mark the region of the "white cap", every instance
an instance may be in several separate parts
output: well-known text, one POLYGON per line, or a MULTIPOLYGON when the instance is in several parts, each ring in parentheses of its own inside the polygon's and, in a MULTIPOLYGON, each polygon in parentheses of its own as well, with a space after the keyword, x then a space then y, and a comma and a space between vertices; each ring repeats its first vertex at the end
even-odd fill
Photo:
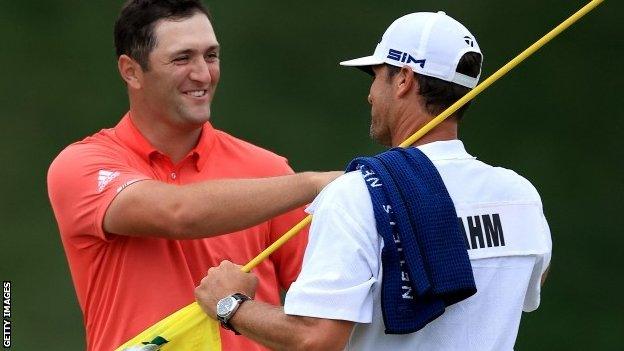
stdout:
POLYGON ((457 65, 463 55, 468 52, 474 52, 482 54, 474 36, 459 22, 440 11, 436 13, 428 12, 421 12, 409 14, 399 18, 392 23, 385 32, 373 55, 341 62, 342 66, 370 66, 384 63, 398 67, 409 66, 413 71, 423 75, 434 77, 470 88, 474 88, 478 82, 480 74, 475 78, 456 72, 457 65))

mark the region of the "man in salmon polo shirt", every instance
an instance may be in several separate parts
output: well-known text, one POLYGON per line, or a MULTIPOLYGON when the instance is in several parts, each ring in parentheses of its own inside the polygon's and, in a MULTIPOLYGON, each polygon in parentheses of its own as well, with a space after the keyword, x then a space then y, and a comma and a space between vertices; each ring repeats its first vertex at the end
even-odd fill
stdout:
MULTIPOLYGON (((87 349, 95 351, 112 350, 151 325, 194 300, 194 288, 209 269, 225 259, 244 265, 305 216, 300 207, 311 201, 323 187, 342 172, 309 172, 294 174, 284 158, 215 129, 209 123, 211 102, 219 80, 219 45, 212 27, 209 13, 199 0, 130 0, 122 8, 114 30, 119 73, 127 86, 130 110, 114 128, 103 130, 65 148, 53 162, 48 172, 48 191, 67 257, 85 324, 87 349)), ((255 298, 273 304, 280 304, 280 289, 287 289, 298 275, 307 237, 304 232, 254 270, 263 279, 255 298)), ((223 329, 221 337, 224 350, 264 350, 246 338, 223 329)))

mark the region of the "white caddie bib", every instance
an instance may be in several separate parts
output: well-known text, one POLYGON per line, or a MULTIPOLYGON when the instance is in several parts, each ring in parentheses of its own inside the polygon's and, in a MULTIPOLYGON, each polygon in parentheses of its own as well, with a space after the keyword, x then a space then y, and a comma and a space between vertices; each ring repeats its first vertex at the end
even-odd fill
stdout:
POLYGON ((543 216, 542 209, 539 203, 530 202, 522 203, 502 203, 469 205, 463 204, 456 208, 458 218, 461 222, 461 229, 463 230, 470 259, 477 259, 510 256, 539 255, 549 252, 549 242, 546 234, 548 233, 543 216), (543 230, 536 231, 536 228, 543 228, 543 230))

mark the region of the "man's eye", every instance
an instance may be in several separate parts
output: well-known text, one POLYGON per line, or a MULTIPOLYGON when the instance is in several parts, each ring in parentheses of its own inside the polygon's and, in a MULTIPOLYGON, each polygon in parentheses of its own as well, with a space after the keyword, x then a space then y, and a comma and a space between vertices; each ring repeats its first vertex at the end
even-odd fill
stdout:
POLYGON ((218 53, 207 53, 209 54, 205 54, 207 55, 205 56, 207 60, 211 60, 218 59, 218 53))
POLYGON ((179 64, 186 63, 188 60, 189 59, 188 56, 181 56, 173 59, 173 62, 177 64, 179 64))

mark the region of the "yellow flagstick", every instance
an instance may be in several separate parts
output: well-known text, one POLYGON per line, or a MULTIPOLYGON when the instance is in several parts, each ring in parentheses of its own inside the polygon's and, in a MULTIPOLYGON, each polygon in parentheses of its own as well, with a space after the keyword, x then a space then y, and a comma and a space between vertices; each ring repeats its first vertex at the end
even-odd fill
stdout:
POLYGON ((506 64, 447 109, 399 145, 401 147, 406 147, 411 145, 440 123, 499 79, 558 35, 600 4, 605 0, 593 0, 556 27, 517 56, 506 64))
MULTIPOLYGON (((605 0, 593 0, 544 36, 502 67, 493 74, 448 108, 399 145, 401 147, 407 147, 413 144, 419 139, 459 109, 499 79, 554 38, 605 0)), ((297 234, 306 225, 311 222, 313 216, 309 215, 287 232, 279 239, 242 268, 242 271, 249 272, 291 238, 297 234)))
POLYGON ((276 250, 298 233, 306 226, 311 222, 313 216, 308 215, 301 221, 283 235, 271 245, 263 251, 243 267, 240 269, 244 272, 249 272, 259 264, 276 250))
MULTIPOLYGON (((403 147, 410 146, 432 129, 507 73, 539 49, 596 7, 605 0, 593 0, 568 18, 481 83, 435 118, 428 123, 398 146, 403 147)), ((212 350, 220 350, 220 344, 218 338, 218 331, 210 328, 218 328, 217 323, 206 316, 196 302, 194 302, 154 325, 116 349, 116 351, 121 351, 131 347, 141 346, 143 342, 148 342, 157 337, 163 337, 167 340, 175 340, 183 337, 192 329, 205 323, 205 328, 200 328, 199 333, 206 333, 209 329, 214 335, 213 343, 207 349, 212 350)), ((287 232, 279 239, 248 263, 240 269, 245 272, 249 272, 312 221, 313 216, 309 215, 287 232)), ((170 344, 164 344, 163 349, 167 349, 171 346, 178 351, 198 351, 204 344, 200 342, 192 342, 181 346, 170 344)))

